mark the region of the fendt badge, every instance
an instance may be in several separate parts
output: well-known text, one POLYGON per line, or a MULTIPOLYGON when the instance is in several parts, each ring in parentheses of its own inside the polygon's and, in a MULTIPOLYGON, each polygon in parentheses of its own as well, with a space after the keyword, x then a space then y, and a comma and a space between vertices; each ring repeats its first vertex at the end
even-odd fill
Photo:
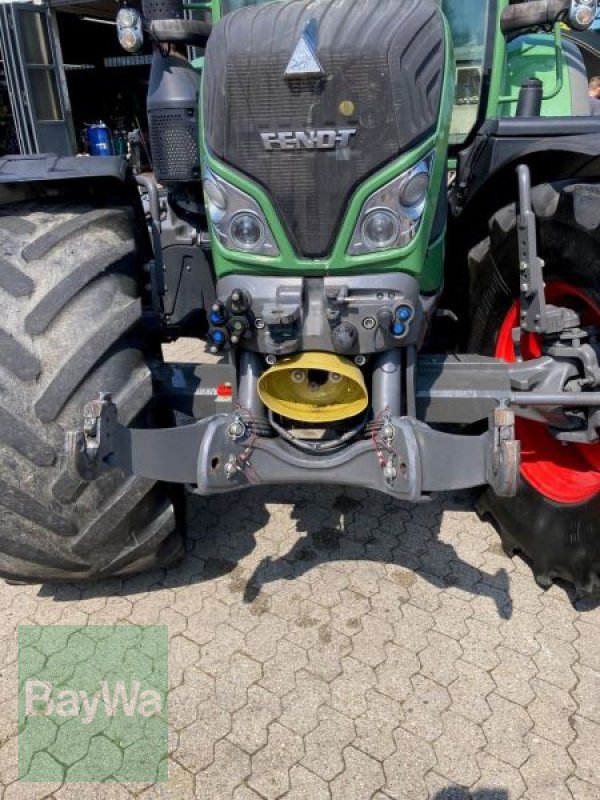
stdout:
POLYGON ((298 150, 302 149, 313 150, 329 150, 340 149, 349 147, 350 140, 357 132, 356 128, 335 129, 304 131, 287 131, 262 133, 261 137, 265 150, 269 151, 282 150, 298 150))

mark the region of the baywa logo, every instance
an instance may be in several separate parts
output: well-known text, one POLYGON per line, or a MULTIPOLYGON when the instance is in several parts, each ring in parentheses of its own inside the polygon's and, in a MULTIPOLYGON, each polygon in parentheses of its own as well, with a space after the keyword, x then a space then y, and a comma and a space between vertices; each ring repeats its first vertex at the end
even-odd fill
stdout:
POLYGON ((19 626, 19 776, 22 781, 105 781, 154 782, 167 780, 167 743, 168 636, 166 626, 19 626))
POLYGON ((100 688, 90 698, 85 690, 67 689, 58 690, 54 699, 54 687, 48 682, 28 679, 25 683, 25 716, 51 716, 55 714, 61 717, 78 717, 85 726, 92 723, 99 709, 100 698, 106 717, 114 717, 121 706, 121 712, 126 716, 133 717, 136 713, 144 717, 150 717, 161 713, 162 707, 162 697, 156 690, 148 689, 140 692, 141 685, 139 681, 132 681, 129 694, 124 681, 116 681, 112 695, 108 681, 102 681, 100 688))

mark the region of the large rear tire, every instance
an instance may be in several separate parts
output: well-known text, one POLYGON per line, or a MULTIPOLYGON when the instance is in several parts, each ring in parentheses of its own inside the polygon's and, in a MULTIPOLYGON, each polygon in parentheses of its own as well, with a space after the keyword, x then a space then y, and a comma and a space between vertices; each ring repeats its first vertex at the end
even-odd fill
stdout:
MULTIPOLYGON (((556 577, 573 584, 577 596, 597 593, 600 584, 600 446, 559 445, 542 426, 517 421, 517 435, 522 439, 523 463, 516 498, 499 498, 489 488, 481 495, 478 509, 481 515, 492 519, 500 531, 505 549, 510 553, 520 551, 527 557, 539 584, 547 588, 556 577)), ((534 209, 538 217, 540 254, 546 263, 545 276, 550 300, 558 304, 569 305, 595 317, 594 324, 600 321, 600 186, 580 183, 537 186, 533 191, 534 209)), ((471 251, 469 259, 471 282, 470 300, 471 314, 470 351, 512 360, 509 328, 518 325, 518 298, 519 287, 515 205, 511 205, 496 213, 490 221, 489 236, 471 251)))
POLYGON ((23 203, 0 209, 0 301, 3 312, 0 322, 0 577, 29 581, 76 581, 132 572, 173 562, 183 551, 169 486, 112 471, 88 485, 72 478, 66 469, 64 451, 65 431, 81 427, 83 405, 102 390, 113 392, 123 423, 149 424, 153 416, 153 392, 148 360, 160 357, 160 345, 146 335, 142 321, 140 235, 132 208, 113 204, 99 206, 63 201, 23 203))

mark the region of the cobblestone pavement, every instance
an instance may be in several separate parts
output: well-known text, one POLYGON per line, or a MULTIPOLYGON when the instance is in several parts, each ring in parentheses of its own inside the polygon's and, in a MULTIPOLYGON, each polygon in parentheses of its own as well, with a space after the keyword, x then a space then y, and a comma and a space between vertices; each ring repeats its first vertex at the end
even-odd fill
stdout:
POLYGON ((468 495, 444 496, 428 505, 410 507, 364 491, 258 490, 243 495, 190 501, 189 552, 180 567, 87 587, 1 585, 0 776, 7 798, 116 798, 129 796, 249 800, 284 798, 288 800, 418 798, 496 800, 600 799, 600 608, 574 609, 562 588, 541 592, 523 561, 504 556, 493 528, 478 521, 468 495), (17 624, 104 624, 128 622, 170 626, 170 781, 159 788, 100 784, 54 786, 17 783, 16 632, 17 624))
POLYGON ((476 518, 469 493, 441 496, 428 505, 408 506, 365 491, 297 489, 255 490, 236 496, 189 500, 189 554, 176 568, 85 587, 0 585, 0 779, 5 800, 36 798, 200 798, 204 800, 398 799, 473 800, 591 800, 600 798, 600 608, 591 602, 575 610, 563 588, 538 589, 525 562, 504 556, 494 529, 476 518), (168 624, 170 639, 170 782, 157 786, 109 784, 26 784, 17 782, 16 631, 17 624, 105 624, 111 623, 168 624))

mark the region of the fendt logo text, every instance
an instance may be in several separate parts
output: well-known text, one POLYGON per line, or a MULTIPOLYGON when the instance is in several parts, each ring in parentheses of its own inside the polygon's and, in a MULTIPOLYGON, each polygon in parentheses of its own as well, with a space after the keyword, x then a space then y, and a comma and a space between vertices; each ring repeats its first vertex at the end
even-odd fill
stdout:
POLYGON ((291 131, 269 132, 262 133, 261 137, 265 150, 270 151, 278 150, 283 151, 307 149, 305 150, 329 150, 340 149, 349 147, 351 138, 357 134, 357 128, 345 128, 336 130, 332 129, 301 131, 291 131))

